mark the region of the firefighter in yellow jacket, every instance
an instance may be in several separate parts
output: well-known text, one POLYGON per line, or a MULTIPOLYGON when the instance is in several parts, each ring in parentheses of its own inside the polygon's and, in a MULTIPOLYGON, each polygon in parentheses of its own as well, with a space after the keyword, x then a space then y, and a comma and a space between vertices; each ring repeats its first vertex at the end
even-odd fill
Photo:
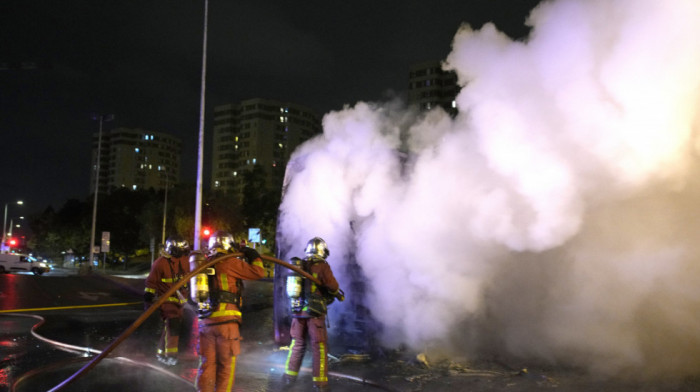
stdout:
POLYGON ((228 258, 214 265, 214 274, 208 279, 209 293, 206 306, 200 306, 199 323, 199 346, 200 364, 195 384, 198 392, 230 392, 234 386, 236 357, 240 352, 240 338, 239 325, 242 319, 241 308, 242 304, 241 297, 243 286, 242 280, 258 280, 265 276, 262 259, 256 250, 246 247, 239 249, 231 234, 223 231, 217 231, 209 238, 209 259, 232 253, 243 252, 244 258, 228 258))
MULTIPOLYGON (((188 262, 189 246, 188 242, 178 235, 174 235, 167 238, 159 257, 155 261, 145 282, 144 304, 145 308, 149 308, 155 298, 162 295, 176 283, 185 277, 190 271, 188 262)), ((163 321, 163 330, 157 348, 157 359, 168 366, 177 365, 179 337, 184 325, 183 310, 187 296, 187 287, 183 286, 181 290, 174 292, 160 307, 160 314, 163 321)))

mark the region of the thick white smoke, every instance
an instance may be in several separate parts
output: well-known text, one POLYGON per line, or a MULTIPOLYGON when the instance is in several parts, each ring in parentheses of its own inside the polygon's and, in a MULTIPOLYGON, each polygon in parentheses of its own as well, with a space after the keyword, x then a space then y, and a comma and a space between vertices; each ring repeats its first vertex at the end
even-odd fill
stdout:
POLYGON ((327 240, 331 250, 330 262, 344 285, 343 267, 353 255, 369 280, 369 309, 382 326, 384 343, 462 349, 491 348, 505 354, 585 366, 598 373, 690 374, 700 369, 700 172, 698 164, 698 110, 700 106, 700 3, 695 0, 561 0, 541 3, 527 19, 533 30, 526 42, 513 41, 489 24, 476 31, 465 25, 457 33, 444 68, 456 71, 463 88, 457 101, 460 112, 454 120, 438 109, 421 116, 392 103, 380 105, 362 103, 324 116, 324 134, 296 150, 278 228, 287 244, 297 244, 291 253, 301 253, 308 238, 318 235, 327 240))

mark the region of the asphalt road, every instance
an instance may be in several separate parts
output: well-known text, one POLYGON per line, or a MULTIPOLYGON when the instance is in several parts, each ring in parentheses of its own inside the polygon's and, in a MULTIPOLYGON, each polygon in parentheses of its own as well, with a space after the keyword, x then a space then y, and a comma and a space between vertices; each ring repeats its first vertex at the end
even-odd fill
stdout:
MULTIPOLYGON (((59 270, 40 276, 25 274, 0 274, 0 392, 46 391, 56 387, 89 363, 94 356, 113 344, 143 313, 142 299, 143 277, 122 277, 108 276, 98 273, 82 276, 71 270, 59 270)), ((155 360, 155 346, 160 334, 160 321, 157 311, 113 350, 108 357, 86 373, 61 389, 68 391, 122 390, 126 388, 132 391, 191 391, 198 363, 194 339, 182 339, 180 363, 173 367, 166 367, 155 360)), ((245 314, 246 320, 241 330, 245 340, 238 360, 235 391, 269 391, 281 389, 280 378, 287 352, 273 344, 271 317, 271 282, 247 282, 245 314)), ((334 377, 334 391, 375 391, 381 389, 344 377, 334 377)), ((311 389, 311 378, 303 375, 292 391, 306 391, 311 389)), ((196 320, 190 312, 186 322, 193 329, 196 320)))
MULTIPOLYGON (((141 299, 143 276, 119 277, 96 273, 80 276, 70 269, 37 276, 26 274, 0 274, 0 392, 33 392, 50 390, 63 382, 116 340, 143 314, 141 299)), ((700 376, 681 379, 659 380, 628 379, 624 380, 595 379, 576 369, 531 364, 520 361, 506 363, 473 358, 468 362, 444 361, 427 364, 417 360, 416 353, 385 351, 370 358, 345 355, 342 348, 331 348, 331 384, 334 392, 392 391, 396 392, 499 391, 530 392, 548 390, 572 392, 597 391, 626 392, 700 392, 700 376)), ((65 386, 62 391, 192 391, 198 360, 193 339, 182 339, 180 364, 168 368, 155 360, 155 345, 159 335, 160 320, 156 312, 115 348, 108 357, 75 381, 65 386)), ((269 281, 246 282, 242 352, 238 359, 235 391, 281 391, 280 379, 287 352, 274 344, 272 328, 272 286, 269 281)), ((290 392, 311 391, 310 374, 302 372, 300 379, 290 392)), ((308 371, 310 354, 303 365, 308 371)), ((195 327, 194 316, 186 324, 195 327)))

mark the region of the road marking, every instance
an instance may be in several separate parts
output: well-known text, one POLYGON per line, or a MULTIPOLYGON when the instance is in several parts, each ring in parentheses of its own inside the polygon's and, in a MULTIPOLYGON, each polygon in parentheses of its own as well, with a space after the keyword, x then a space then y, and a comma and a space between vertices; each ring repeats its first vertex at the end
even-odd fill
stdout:
POLYGON ((99 296, 109 296, 109 294, 105 292, 88 292, 78 291, 79 295, 84 299, 95 301, 97 300, 99 296))
POLYGON ((37 311, 55 310, 74 309, 86 308, 107 307, 123 306, 139 304, 143 302, 131 302, 127 303, 104 304, 92 305, 67 306, 59 307, 35 308, 20 309, 16 309, 0 310, 0 313, 30 312, 37 311))

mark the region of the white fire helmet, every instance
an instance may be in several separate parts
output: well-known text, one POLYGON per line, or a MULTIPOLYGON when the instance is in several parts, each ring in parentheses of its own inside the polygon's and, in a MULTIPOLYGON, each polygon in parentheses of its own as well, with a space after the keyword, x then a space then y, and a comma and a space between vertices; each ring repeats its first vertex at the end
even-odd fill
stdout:
POLYGON ((182 236, 178 235, 172 235, 167 238, 164 245, 164 251, 169 255, 173 257, 180 257, 188 253, 189 249, 189 244, 182 236))
POLYGON ((235 249, 235 241, 232 234, 228 232, 219 230, 212 234, 209 239, 208 246, 210 253, 219 251, 223 251, 226 253, 232 253, 235 249))
POLYGON ((325 259, 329 256, 330 252, 326 243, 321 237, 315 237, 308 241, 305 251, 305 254, 308 256, 316 255, 325 259))

